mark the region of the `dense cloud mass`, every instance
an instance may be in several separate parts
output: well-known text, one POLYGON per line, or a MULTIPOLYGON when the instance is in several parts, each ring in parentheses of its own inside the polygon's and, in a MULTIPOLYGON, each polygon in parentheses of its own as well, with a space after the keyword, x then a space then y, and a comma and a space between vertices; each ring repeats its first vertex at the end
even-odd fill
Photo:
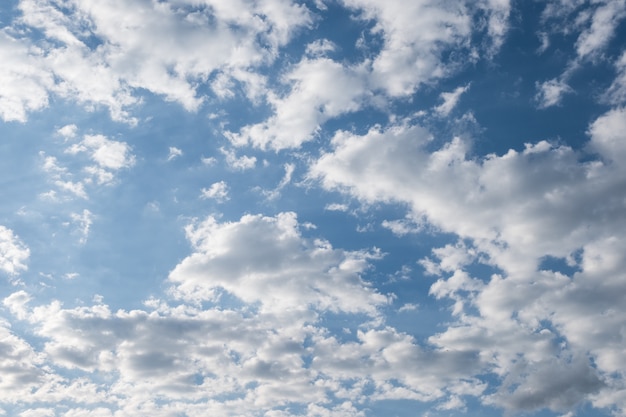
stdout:
POLYGON ((454 416, 459 415, 626 416, 626 11, 625 0, 552 0, 544 2, 436 0, 114 0, 11 0, 0 6, 0 292, 0 415, 27 417, 221 416, 296 417, 454 416))

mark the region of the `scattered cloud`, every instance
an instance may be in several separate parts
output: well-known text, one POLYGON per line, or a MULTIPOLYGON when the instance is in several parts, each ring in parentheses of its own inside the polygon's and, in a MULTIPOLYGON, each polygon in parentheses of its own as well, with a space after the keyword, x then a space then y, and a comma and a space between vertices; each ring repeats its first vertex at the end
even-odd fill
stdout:
POLYGON ((546 108, 558 105, 560 104, 564 95, 569 93, 573 93, 574 91, 571 87, 561 80, 554 79, 536 84, 537 91, 535 99, 540 108, 546 108))
POLYGON ((461 95, 469 89, 470 85, 467 85, 458 87, 451 92, 445 92, 440 94, 440 96, 443 101, 443 103, 435 107, 434 110, 438 115, 444 117, 449 115, 452 110, 456 107, 460 99, 461 95))
POLYGON ((626 54, 622 49, 625 0, 555 0, 533 5, 507 0, 353 0, 297 2, 293 0, 211 0, 107 1, 14 0, 13 6, 0 6, 0 135, 1 181, 0 271, 7 279, 0 320, 0 415, 31 417, 189 416, 364 417, 390 404, 396 414, 483 414, 484 409, 510 414, 574 416, 581 408, 603 416, 625 417, 626 217, 626 54), (462 98, 463 116, 454 118, 462 98))
POLYGON ((349 210, 349 205, 345 204, 337 203, 330 203, 325 206, 325 210, 331 211, 335 211, 346 212, 349 210))
POLYGON ((228 194, 228 186, 224 181, 220 181, 212 184, 209 188, 203 188, 201 191, 201 198, 206 199, 213 199, 219 202, 223 202, 229 199, 228 194))
POLYGON ((428 271, 444 275, 430 289, 435 297, 455 299, 453 310, 459 321, 428 340, 442 349, 480 353, 489 368, 505 379, 499 392, 485 398, 489 402, 514 411, 546 407, 557 411, 573 406, 582 398, 602 398, 621 385, 621 376, 611 376, 610 365, 621 352, 614 344, 601 347, 614 333, 614 321, 599 318, 609 309, 619 315, 623 301, 608 294, 623 285, 617 254, 624 243, 614 234, 623 227, 622 201, 606 205, 610 190, 623 188, 623 135, 625 118, 620 109, 608 112, 591 124, 589 147, 597 152, 607 163, 596 160, 581 163, 577 152, 565 146, 554 147, 546 142, 527 144, 523 151, 510 150, 502 156, 490 155, 480 160, 468 157, 468 144, 456 137, 435 152, 426 152, 429 132, 418 126, 398 126, 385 130, 374 128, 362 136, 339 131, 333 139, 333 150, 312 164, 309 174, 329 190, 339 190, 368 203, 392 201, 409 205, 409 215, 418 218, 422 216, 445 232, 453 233, 472 242, 432 250, 440 260, 423 262, 428 271), (537 272, 539 261, 546 255, 563 258, 570 257, 582 248, 581 272, 570 278, 556 272, 537 272), (502 271, 485 282, 474 278, 466 267, 475 261, 502 271), (598 265, 607 279, 604 285, 583 297, 579 291, 590 291, 591 282, 599 272, 598 265), (560 352, 575 359, 553 359, 559 337, 567 338, 569 345, 560 352), (593 336, 581 329, 596 322, 593 336), (422 179, 418 182, 406 180, 415 176, 422 179), (608 364, 593 368, 591 362, 608 364), (501 343, 505 336, 513 343, 501 343), (549 321, 554 327, 542 327, 549 321))
POLYGON ((174 159, 183 155, 183 151, 181 149, 174 147, 169 147, 169 151, 167 160, 170 161, 174 159))
POLYGON ((71 219, 77 226, 80 236, 79 242, 82 244, 85 244, 89 235, 90 229, 93 222, 94 217, 92 213, 88 210, 84 209, 81 214, 75 213, 71 213, 71 219))
POLYGON ((348 252, 334 249, 327 241, 302 238, 295 213, 282 213, 274 217, 246 215, 237 222, 219 223, 212 217, 186 228, 188 238, 196 251, 180 263, 170 274, 170 281, 175 285, 173 291, 176 296, 189 301, 213 300, 223 290, 250 304, 259 303, 262 311, 275 312, 313 308, 339 312, 376 314, 376 307, 387 302, 387 297, 368 288, 361 280, 360 275, 368 266, 368 260, 380 257, 376 251, 348 252))
MULTIPOLYGON (((252 156, 243 156, 237 157, 235 151, 231 149, 220 148, 220 152, 225 156, 225 160, 227 164, 231 169, 236 170, 243 171, 251 169, 255 167, 257 161, 256 157, 252 156)), ((206 162, 202 161, 206 164, 211 161, 211 157, 206 162)))
POLYGON ((29 248, 16 236, 12 230, 4 226, 0 225, 0 270, 12 276, 17 274, 21 271, 27 270, 26 262, 28 261, 30 254, 29 248))

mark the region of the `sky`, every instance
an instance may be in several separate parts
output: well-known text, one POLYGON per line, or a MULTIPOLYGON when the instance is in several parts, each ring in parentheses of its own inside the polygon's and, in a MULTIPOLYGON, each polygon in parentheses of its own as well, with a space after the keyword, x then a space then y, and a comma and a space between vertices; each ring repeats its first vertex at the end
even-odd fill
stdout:
POLYGON ((4 0, 0 6, 0 416, 15 417, 448 417, 452 416, 626 417, 626 0, 4 0))

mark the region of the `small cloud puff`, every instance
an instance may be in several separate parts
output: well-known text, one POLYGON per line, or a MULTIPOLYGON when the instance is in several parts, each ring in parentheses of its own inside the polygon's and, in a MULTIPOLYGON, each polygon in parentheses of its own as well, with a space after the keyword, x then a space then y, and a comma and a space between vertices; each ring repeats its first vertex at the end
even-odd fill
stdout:
POLYGON ((547 108, 560 104, 562 99, 565 94, 575 92, 571 87, 561 80, 553 79, 540 83, 536 83, 537 92, 535 96, 535 99, 538 104, 539 108, 547 108))
POLYGON ((135 164, 135 157, 131 153, 128 143, 109 140, 106 136, 98 134, 99 135, 85 135, 83 141, 68 148, 66 152, 70 154, 75 154, 82 152, 89 154, 90 158, 98 164, 101 168, 113 170, 117 170, 130 167, 135 164))
POLYGON ((457 87, 454 91, 441 93, 440 96, 443 101, 443 103, 438 106, 433 109, 438 115, 443 117, 449 115, 452 110, 456 107, 460 99, 462 94, 466 92, 470 88, 470 84, 463 86, 457 87))
POLYGON ((220 150, 225 157, 226 162, 228 166, 232 169, 236 170, 243 171, 254 168, 257 161, 256 157, 244 156, 237 157, 233 150, 226 149, 222 147, 220 150))
POLYGON ((178 157, 183 155, 183 151, 181 149, 174 147, 169 147, 169 152, 167 160, 170 161, 178 157))
POLYGON ((228 192, 228 186, 224 181, 220 181, 212 184, 209 188, 203 188, 201 191, 201 198, 206 199, 213 199, 219 202, 223 202, 229 199, 228 192))

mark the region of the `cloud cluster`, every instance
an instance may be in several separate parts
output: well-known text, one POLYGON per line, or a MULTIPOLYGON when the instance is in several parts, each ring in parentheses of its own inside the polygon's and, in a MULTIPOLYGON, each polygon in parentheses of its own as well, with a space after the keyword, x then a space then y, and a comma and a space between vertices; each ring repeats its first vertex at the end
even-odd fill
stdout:
POLYGON ((79 0, 65 2, 20 0, 17 7, 19 13, 12 23, 0 31, 0 54, 8 64, 0 72, 4 87, 0 96, 0 116, 5 120, 26 121, 27 112, 44 108, 52 94, 90 106, 102 106, 109 109, 113 119, 137 123, 128 108, 141 102, 140 91, 145 90, 181 104, 188 110, 196 110, 205 99, 197 93, 197 86, 219 73, 242 83, 252 97, 262 79, 249 72, 250 68, 272 62, 276 57, 278 48, 286 44, 298 28, 310 25, 311 17, 307 7, 284 0, 251 1, 243 0, 227 3, 208 0, 199 2, 180 0, 165 2, 140 1, 132 4, 122 1, 101 3, 79 0), (25 35, 31 31, 42 33, 41 41, 34 41, 25 35))
POLYGON ((40 155, 43 161, 42 168, 47 175, 50 182, 57 188, 41 194, 42 198, 55 200, 59 199, 58 194, 69 196, 69 198, 78 197, 82 199, 88 199, 88 189, 93 186, 110 185, 114 184, 118 171, 131 168, 135 163, 135 157, 127 142, 112 140, 101 134, 94 135, 90 134, 84 135, 81 141, 75 141, 78 128, 74 125, 66 125, 57 131, 65 140, 75 142, 64 148, 63 154, 73 156, 80 161, 80 156, 85 154, 90 162, 86 162, 82 169, 71 171, 58 158, 68 159, 59 154, 59 157, 48 155, 42 151, 40 155))
POLYGON ((624 337, 614 329, 624 329, 624 323, 616 318, 625 315, 623 295, 626 289, 621 254, 624 246, 625 202, 621 196, 626 187, 624 165, 626 111, 620 107, 606 113, 590 125, 588 151, 598 156, 590 159, 566 146, 554 146, 545 141, 527 145, 523 151, 510 150, 504 155, 489 155, 483 158, 470 157, 470 143, 456 137, 434 152, 427 151, 432 136, 425 128, 408 124, 372 129, 365 135, 339 131, 333 138, 332 149, 311 165, 309 174, 329 190, 339 190, 365 202, 399 202, 410 206, 409 215, 419 221, 424 218, 444 232, 453 233, 461 239, 457 246, 433 250, 433 257, 422 260, 426 269, 441 278, 430 288, 434 297, 452 299, 457 322, 428 340, 441 349, 463 352, 480 352, 483 371, 496 373, 504 381, 497 392, 484 398, 485 402, 516 410, 546 407, 563 411, 585 397, 602 406, 623 389, 624 375, 618 363, 622 359, 624 337), (578 271, 568 276, 559 270, 543 270, 542 265, 545 258, 560 258, 578 271), (471 266, 478 263, 488 265, 496 270, 490 279, 472 275, 471 266))
POLYGON ((9 353, 3 360, 2 403, 18 407, 41 406, 61 401, 64 406, 48 408, 53 416, 58 412, 79 413, 93 410, 105 415, 132 415, 149 412, 156 416, 168 416, 177 411, 193 417, 213 413, 226 416, 259 414, 292 416, 363 415, 353 404, 385 399, 408 398, 434 401, 449 392, 461 395, 484 390, 484 385, 474 379, 456 381, 475 367, 475 353, 424 351, 412 337, 376 323, 388 297, 374 290, 359 276, 379 254, 375 251, 348 252, 331 247, 327 241, 303 237, 294 213, 282 213, 274 217, 244 215, 239 221, 219 223, 213 217, 189 226, 186 231, 195 251, 171 272, 172 295, 189 303, 178 304, 157 299, 146 300, 146 309, 114 312, 97 296, 92 305, 65 309, 58 301, 37 305, 26 291, 18 291, 3 299, 3 306, 17 319, 27 322, 41 343, 39 350, 4 327, 3 339, 9 353), (325 314, 343 314, 347 317, 361 317, 351 330, 355 334, 342 341, 325 329, 322 319, 325 314), (358 324, 369 317, 370 325, 358 324), (301 413, 289 410, 305 407, 301 413))
MULTIPOLYGON (((381 102, 381 96, 386 99, 408 97, 420 87, 451 75, 468 62, 479 59, 477 49, 485 46, 471 45, 471 38, 477 31, 472 25, 475 14, 487 14, 488 18, 487 37, 492 41, 483 54, 487 57, 499 47, 505 34, 510 6, 508 1, 485 1, 470 5, 463 2, 439 2, 424 0, 411 2, 395 1, 346 0, 341 3, 357 14, 357 18, 365 22, 375 22, 369 35, 377 39, 370 42, 360 39, 360 48, 370 48, 367 59, 353 64, 338 62, 313 51, 332 51, 332 43, 312 43, 307 48, 311 56, 306 56, 283 76, 278 91, 284 91, 284 86, 288 87, 288 93, 271 92, 266 95, 274 114, 262 122, 245 126, 238 132, 227 132, 227 136, 237 147, 248 144, 259 148, 276 150, 297 148, 314 138, 323 124, 331 120, 381 102), (382 38, 382 47, 377 49, 378 38, 382 38), (459 57, 445 59, 443 55, 459 57)), ((459 87, 438 110, 443 116, 447 115, 465 89, 459 87)))
MULTIPOLYGON (((540 33, 543 39, 539 52, 545 52, 550 43, 550 34, 569 34, 574 31, 578 33, 573 46, 576 54, 574 58, 570 60, 561 75, 553 79, 541 83, 537 82, 537 101, 540 108, 546 108, 560 104, 565 94, 576 92, 568 85, 569 81, 583 65, 590 62, 595 63, 607 59, 603 55, 609 43, 615 36, 620 24, 626 17, 626 3, 622 1, 603 0, 595 1, 584 0, 580 1, 558 0, 548 3, 543 11, 542 18, 546 30, 540 33)), ((620 96, 620 81, 616 80, 607 94, 609 101, 615 102, 620 96)), ((615 65, 618 69, 622 66, 620 59, 616 59, 615 65)))
MULTIPOLYGON (((367 226, 399 239, 411 234, 440 232, 448 241, 396 269, 403 277, 419 267, 432 279, 428 295, 450 312, 436 330, 418 337, 393 326, 387 312, 413 314, 418 305, 370 279, 375 266, 388 256, 375 246, 341 249, 293 212, 278 209, 271 214, 207 215, 187 202, 185 235, 190 249, 170 265, 160 292, 136 308, 115 310, 96 294, 91 303, 41 298, 28 286, 4 297, 0 314, 0 415, 94 417, 154 416, 365 417, 369 406, 384 400, 418 400, 443 413, 465 410, 471 402, 515 413, 544 409, 566 414, 584 401, 626 417, 626 198, 626 53, 603 55, 626 16, 625 0, 556 0, 546 3, 540 23, 541 54, 550 50, 552 36, 563 35, 573 54, 560 75, 536 83, 535 102, 541 109, 561 105, 566 94, 575 94, 573 74, 585 65, 607 64, 615 76, 593 97, 606 105, 587 126, 588 141, 578 149, 542 139, 498 154, 477 155, 470 133, 448 134, 456 106, 479 86, 450 77, 476 62, 493 59, 507 38, 510 0, 337 0, 362 29, 352 48, 360 53, 340 60, 341 39, 306 39, 300 50, 286 46, 304 30, 315 26, 328 9, 322 1, 260 0, 109 0, 17 0, 16 16, 0 32, 0 118, 22 122, 60 97, 92 109, 106 107, 115 121, 139 123, 131 109, 153 94, 178 103, 189 112, 198 111, 205 102, 244 99, 259 112, 261 121, 243 118, 219 125, 227 146, 217 142, 213 150, 238 177, 192 183, 194 205, 199 199, 240 203, 228 187, 257 167, 258 154, 263 166, 283 166, 284 175, 274 188, 257 187, 265 208, 277 206, 296 172, 306 171, 304 185, 340 196, 339 203, 320 202, 334 216, 365 214, 372 206, 393 206, 398 218, 376 219, 367 226), (329 131, 330 124, 372 108, 388 119, 387 125, 362 124, 329 131), (406 117, 405 109, 427 89, 430 109, 406 117), (443 93, 433 88, 444 78, 451 82, 443 93), (322 141, 319 153, 309 142, 322 141)), ((63 142, 60 152, 39 152, 50 191, 40 194, 41 200, 82 202, 144 158, 126 140, 81 131, 70 123, 56 131, 63 142)), ((31 250, 8 228, 0 225, 0 271, 13 279, 26 272, 31 250)), ((66 215, 84 245, 99 214, 81 207, 66 215)), ((171 143, 160 167, 170 170, 198 150, 190 144, 171 143)), ((145 208, 176 210, 154 199, 145 208)), ((216 165, 216 157, 201 158, 204 165, 216 165)))

